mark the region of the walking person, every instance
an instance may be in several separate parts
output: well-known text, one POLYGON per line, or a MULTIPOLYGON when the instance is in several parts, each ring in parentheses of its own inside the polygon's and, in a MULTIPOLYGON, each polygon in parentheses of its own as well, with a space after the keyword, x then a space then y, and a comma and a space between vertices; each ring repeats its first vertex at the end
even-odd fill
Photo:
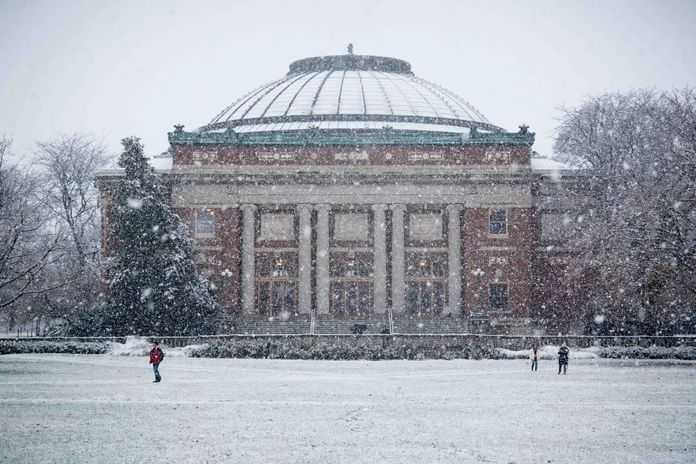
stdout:
POLYGON ((153 365, 153 369, 155 377, 153 383, 157 383, 161 381, 161 376, 159 372, 159 365, 164 358, 164 353, 161 349, 158 341, 155 341, 153 347, 150 351, 149 355, 150 357, 149 362, 153 365))
POLYGON ((559 365, 558 374, 560 375, 562 370, 564 375, 566 374, 568 364, 569 354, 569 349, 567 345, 563 343, 560 348, 558 352, 558 359, 559 365))
POLYGON ((538 348, 535 344, 532 348, 530 355, 531 365, 531 369, 533 372, 538 370, 538 363, 539 355, 538 348))

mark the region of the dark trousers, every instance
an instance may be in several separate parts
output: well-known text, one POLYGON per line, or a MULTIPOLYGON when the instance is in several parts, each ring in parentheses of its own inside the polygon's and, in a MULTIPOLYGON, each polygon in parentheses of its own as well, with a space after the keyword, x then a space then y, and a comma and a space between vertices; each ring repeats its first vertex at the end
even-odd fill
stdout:
POLYGON ((558 375, 559 373, 560 375, 562 370, 564 375, 565 375, 567 370, 567 362, 559 362, 559 364, 558 375))
POLYGON ((537 359, 533 359, 531 365, 531 370, 533 371, 537 371, 538 369, 538 361, 537 359))
POLYGON ((155 381, 158 382, 162 379, 161 378, 159 371, 159 363, 153 363, 153 370, 155 377, 155 381))

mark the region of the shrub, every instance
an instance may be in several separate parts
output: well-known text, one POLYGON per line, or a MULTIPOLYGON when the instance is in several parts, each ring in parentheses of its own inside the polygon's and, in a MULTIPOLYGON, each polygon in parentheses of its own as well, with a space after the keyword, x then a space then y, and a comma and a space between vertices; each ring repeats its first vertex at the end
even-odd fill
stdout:
POLYGON ((108 352, 110 348, 110 342, 88 342, 66 341, 50 341, 2 340, 0 343, 0 354, 52 353, 75 354, 104 354, 108 352))

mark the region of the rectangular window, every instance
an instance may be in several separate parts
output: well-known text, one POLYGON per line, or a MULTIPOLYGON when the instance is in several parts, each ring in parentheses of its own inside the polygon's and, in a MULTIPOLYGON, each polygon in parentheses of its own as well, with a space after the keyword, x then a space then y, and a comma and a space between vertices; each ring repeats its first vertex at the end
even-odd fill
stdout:
POLYGON ((508 304, 508 285, 504 283, 496 283, 494 284, 490 284, 489 291, 490 289, 490 304, 492 308, 497 309, 506 309, 508 304))
POLYGON ((290 213, 262 213, 261 218, 259 240, 264 241, 290 241, 295 240, 294 215, 290 213))
POLYGON ((425 214, 421 213, 415 214, 409 214, 408 229, 408 236, 410 241, 438 241, 443 240, 443 222, 441 213, 429 213, 425 214))
POLYGON ((504 209, 494 209, 490 211, 489 222, 489 233, 493 235, 503 235, 507 234, 507 211, 504 209))
POLYGON ((198 238, 210 238, 214 237, 215 233, 215 218, 214 213, 210 210, 206 209, 196 210, 195 225, 195 236, 198 238))
POLYGON ((336 213, 334 216, 334 241, 369 241, 369 226, 368 215, 365 213, 336 213))

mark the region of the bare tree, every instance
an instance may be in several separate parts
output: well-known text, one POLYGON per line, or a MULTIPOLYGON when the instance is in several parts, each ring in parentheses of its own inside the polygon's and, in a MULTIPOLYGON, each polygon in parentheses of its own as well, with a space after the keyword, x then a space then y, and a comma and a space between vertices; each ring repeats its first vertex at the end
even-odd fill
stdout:
POLYGON ((80 267, 84 267, 94 262, 98 254, 98 224, 99 215, 97 202, 98 194, 95 184, 95 172, 107 164, 104 147, 86 136, 74 134, 51 141, 39 143, 37 163, 45 169, 47 207, 66 228, 80 267))
POLYGON ((46 282, 43 278, 48 267, 57 262, 62 257, 61 242, 61 235, 52 225, 49 217, 41 208, 42 203, 38 178, 30 173, 21 171, 17 166, 10 165, 8 161, 10 143, 9 139, 1 139, 0 144, 0 310, 9 311, 10 321, 14 319, 17 304, 21 299, 44 293, 57 287, 53 284, 46 282))
POLYGON ((77 134, 73 134, 38 144, 36 163, 42 170, 44 201, 44 208, 51 215, 56 226, 65 235, 63 259, 48 269, 49 279, 56 283, 67 280, 68 284, 52 292, 43 294, 35 306, 41 307, 42 312, 51 317, 62 317, 70 320, 91 307, 99 293, 100 280, 99 247, 100 226, 97 189, 95 183, 96 171, 108 164, 104 147, 89 137, 77 134))
POLYGON ((575 273, 597 275, 588 299, 588 310, 593 313, 608 312, 614 318, 648 321, 653 328, 674 317, 691 318, 696 304, 696 237, 694 233, 696 178, 696 95, 689 89, 680 92, 664 93, 645 91, 605 95, 590 99, 578 108, 565 111, 555 145, 557 155, 563 160, 586 170, 590 175, 595 207, 587 213, 591 218, 573 244, 578 253, 574 263, 575 273))

